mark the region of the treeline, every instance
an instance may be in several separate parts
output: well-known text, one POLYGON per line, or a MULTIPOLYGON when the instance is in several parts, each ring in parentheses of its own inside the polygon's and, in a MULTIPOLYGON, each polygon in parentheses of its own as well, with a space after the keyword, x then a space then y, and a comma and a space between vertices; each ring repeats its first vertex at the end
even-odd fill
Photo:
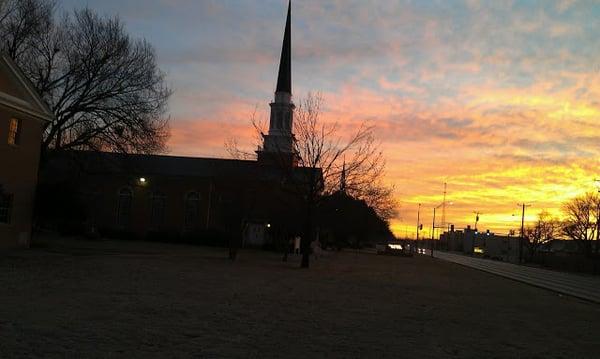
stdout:
POLYGON ((525 242, 529 247, 530 256, 534 256, 542 245, 553 240, 562 239, 568 239, 576 242, 579 253, 589 256, 598 256, 600 249, 600 244, 598 240, 598 230, 600 218, 600 196, 596 193, 590 192, 571 199, 561 205, 561 210, 562 218, 560 219, 551 215, 549 212, 545 211, 540 212, 536 221, 525 228, 524 233, 525 242))

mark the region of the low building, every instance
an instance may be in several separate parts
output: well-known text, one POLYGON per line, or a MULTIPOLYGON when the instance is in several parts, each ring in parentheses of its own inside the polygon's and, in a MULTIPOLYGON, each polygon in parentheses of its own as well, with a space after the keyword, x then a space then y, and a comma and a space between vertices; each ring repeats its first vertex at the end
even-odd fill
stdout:
POLYGON ((0 54, 0 205, 0 248, 27 247, 30 243, 35 192, 37 183, 40 152, 43 131, 47 122, 53 120, 53 114, 38 95, 32 85, 25 77, 11 59, 6 55, 0 54))
POLYGON ((440 248, 451 251, 460 252, 471 255, 500 260, 509 262, 518 263, 520 250, 523 255, 527 249, 524 245, 520 248, 520 237, 499 235, 489 231, 483 232, 471 229, 468 225, 464 230, 453 230, 443 233, 440 237, 440 248))

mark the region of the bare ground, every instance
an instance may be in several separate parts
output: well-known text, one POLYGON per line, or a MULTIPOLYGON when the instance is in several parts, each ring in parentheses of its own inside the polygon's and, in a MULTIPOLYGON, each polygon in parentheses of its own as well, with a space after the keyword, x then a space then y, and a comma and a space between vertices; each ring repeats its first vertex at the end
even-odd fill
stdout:
POLYGON ((229 262, 223 249, 139 242, 99 242, 54 240, 30 251, 0 253, 0 357, 87 358, 142 357, 270 358, 274 357, 307 358, 327 357, 430 358, 600 358, 600 306, 477 271, 426 257, 407 258, 348 253, 333 253, 315 262, 310 270, 299 269, 297 257, 284 264, 276 253, 242 250, 236 263, 229 262))

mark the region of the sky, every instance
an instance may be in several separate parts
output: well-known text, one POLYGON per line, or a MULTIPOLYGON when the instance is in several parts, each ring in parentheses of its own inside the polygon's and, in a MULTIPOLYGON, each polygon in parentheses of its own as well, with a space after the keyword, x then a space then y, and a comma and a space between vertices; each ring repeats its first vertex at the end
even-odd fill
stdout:
MULTIPOLYGON (((600 19, 600 3, 589 1, 508 1, 292 0, 293 91, 296 102, 311 92, 320 92, 326 102, 322 113, 326 121, 336 121, 349 129, 365 121, 374 125, 387 161, 386 182, 395 186, 400 207, 399 216, 390 222, 396 235, 414 237, 419 203, 421 207, 422 236, 430 236, 433 208, 443 201, 444 182, 447 186, 446 222, 460 228, 474 225, 476 211, 482 213, 477 227, 503 233, 520 227, 521 203, 527 203, 526 221, 531 223, 542 209, 559 216, 561 203, 583 192, 595 191, 594 178, 600 178, 600 19)), ((250 119, 253 114, 267 118, 275 86, 288 0, 61 0, 63 9, 87 6, 105 15, 119 15, 132 37, 145 38, 156 47, 159 64, 174 92, 170 102, 172 135, 168 145, 172 155, 227 157, 224 142, 234 137, 243 148, 255 144, 250 119)))

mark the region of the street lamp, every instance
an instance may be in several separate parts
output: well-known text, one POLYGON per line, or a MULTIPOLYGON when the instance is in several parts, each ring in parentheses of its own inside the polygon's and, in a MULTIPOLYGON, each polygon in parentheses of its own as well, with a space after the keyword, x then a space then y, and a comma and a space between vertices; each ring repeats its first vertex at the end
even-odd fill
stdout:
MULTIPOLYGON (((433 208, 433 221, 432 225, 431 244, 431 256, 433 259, 434 255, 434 249, 435 229, 435 224, 436 210, 447 203, 443 202, 433 208)), ((449 205, 453 205, 453 202, 450 202, 449 205)))
POLYGON ((418 207, 417 223, 416 232, 416 242, 415 246, 418 253, 419 234, 420 228, 420 211, 421 205, 419 202, 418 207))
MULTIPOLYGON (((596 252, 598 251, 598 247, 600 243, 599 241, 600 239, 600 196, 597 200, 596 224, 596 252)), ((598 193, 600 194, 600 179, 595 179, 594 181, 596 185, 598 193)))
POLYGON ((519 241, 519 264, 523 263, 522 262, 523 243, 524 241, 524 223, 525 211, 526 207, 530 207, 532 205, 523 203, 517 205, 522 206, 521 228, 521 235, 519 241))

